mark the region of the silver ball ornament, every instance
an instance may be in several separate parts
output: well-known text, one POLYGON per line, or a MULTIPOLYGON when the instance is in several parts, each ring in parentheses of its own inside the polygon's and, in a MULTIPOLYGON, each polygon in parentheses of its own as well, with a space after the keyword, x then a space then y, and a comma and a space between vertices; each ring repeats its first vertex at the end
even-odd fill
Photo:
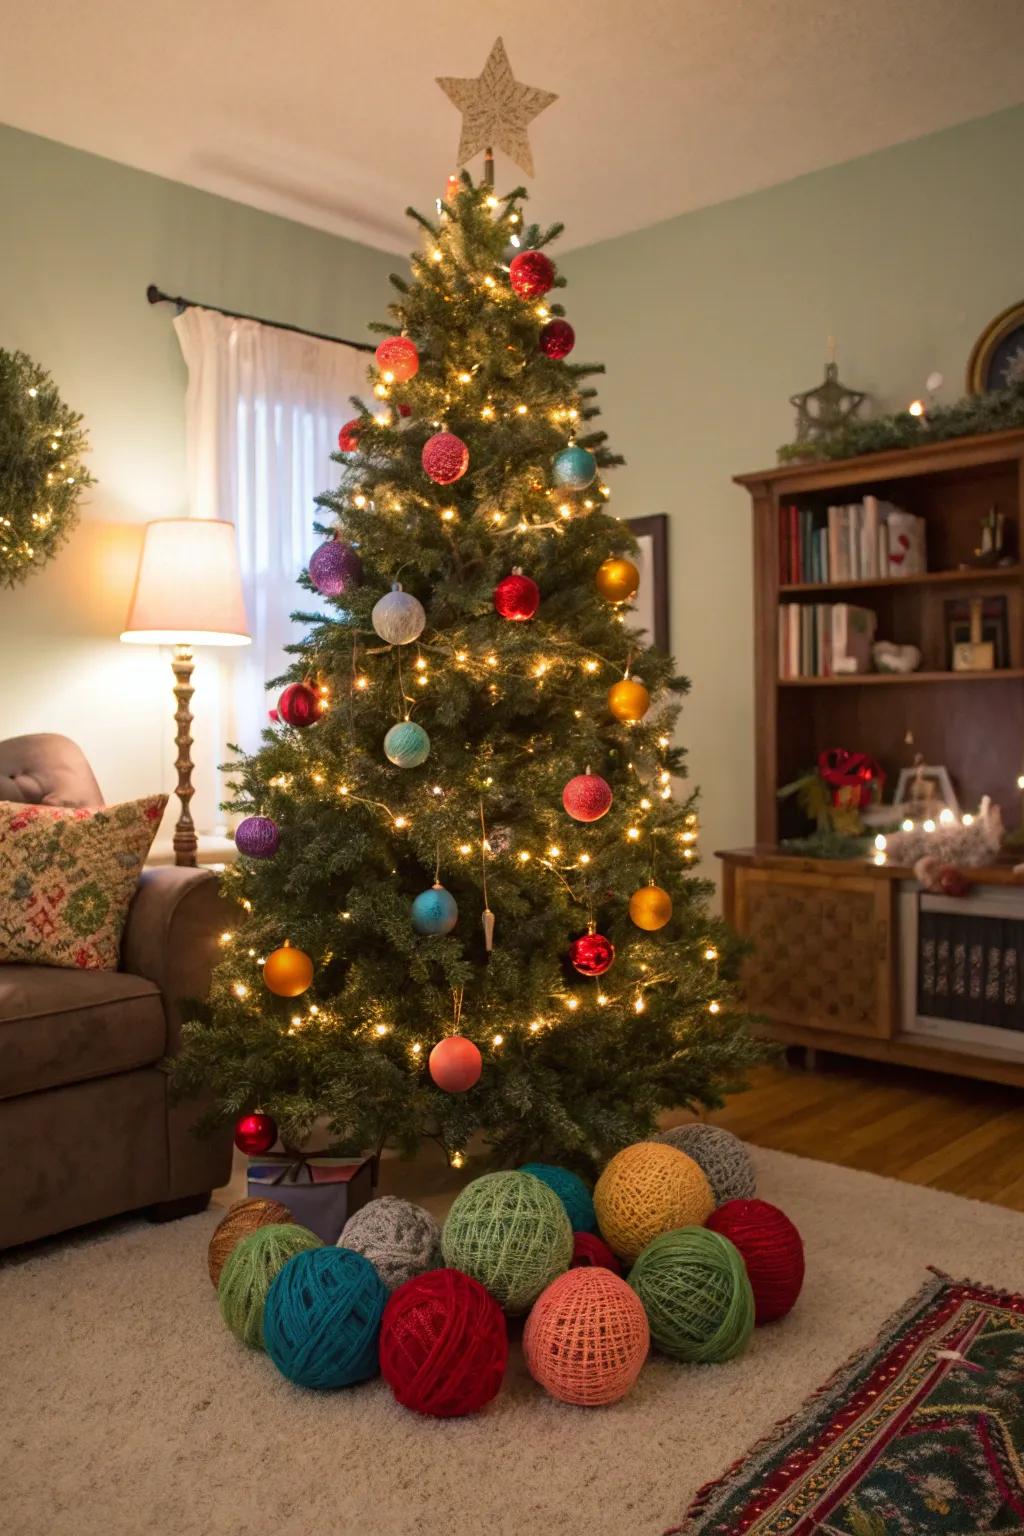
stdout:
POLYGON ((421 603, 412 595, 403 591, 398 583, 374 605, 371 616, 373 628, 380 638, 390 645, 403 645, 414 641, 422 632, 426 623, 426 613, 421 603))

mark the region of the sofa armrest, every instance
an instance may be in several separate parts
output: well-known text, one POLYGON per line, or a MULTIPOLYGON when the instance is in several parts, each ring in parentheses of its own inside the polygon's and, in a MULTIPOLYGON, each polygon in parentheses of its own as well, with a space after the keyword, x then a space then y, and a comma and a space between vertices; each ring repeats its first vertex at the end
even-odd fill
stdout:
POLYGON ((167 1056, 175 1055, 180 1047, 182 1021, 187 1016, 189 1003, 206 999, 213 968, 221 956, 217 937, 229 925, 232 907, 220 894, 218 877, 210 870, 178 867, 145 868, 128 913, 121 946, 121 971, 149 979, 161 989, 167 1022, 167 1056))

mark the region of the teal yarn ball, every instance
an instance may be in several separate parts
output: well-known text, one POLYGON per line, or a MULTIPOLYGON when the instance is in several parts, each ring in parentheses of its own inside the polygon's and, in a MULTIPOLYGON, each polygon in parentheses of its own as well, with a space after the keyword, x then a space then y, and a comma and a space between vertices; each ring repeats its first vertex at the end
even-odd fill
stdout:
POLYGON ((539 1179, 554 1191, 564 1206, 574 1232, 597 1233, 597 1223, 592 1195, 584 1181, 572 1171, 559 1166, 536 1163, 528 1163, 520 1168, 519 1172, 528 1173, 539 1179))
POLYGON ((224 1264, 218 1285, 218 1301, 222 1317, 237 1338, 251 1348, 264 1348, 264 1317, 267 1295, 276 1276, 294 1256, 323 1246, 320 1238, 306 1228, 296 1224, 274 1224, 259 1227, 235 1245, 224 1264))
POLYGON ((547 1184, 523 1171, 489 1173, 471 1182, 454 1201, 442 1231, 442 1251, 446 1265, 461 1270, 480 1282, 508 1313, 525 1313, 543 1289, 569 1267, 573 1244, 572 1229, 562 1201, 547 1184))
POLYGON ((378 1338, 381 1320, 389 1293, 370 1260, 350 1249, 325 1246, 300 1254, 278 1272, 266 1299, 264 1326, 267 1353, 287 1379, 300 1386, 321 1389, 340 1388, 366 1379, 378 1373, 378 1338))
POLYGON ((552 466, 552 478, 557 487, 572 490, 582 490, 589 486, 597 475, 597 463, 594 455, 584 448, 572 444, 555 455, 552 466))
POLYGON ((639 1255, 627 1279, 643 1304, 649 1321, 652 1341, 665 1353, 680 1361, 703 1363, 728 1361, 743 1352, 754 1326, 754 1298, 742 1256, 731 1242, 706 1228, 690 1226, 664 1233, 653 1239, 639 1255))
POLYGON ((430 754, 431 745, 428 733, 418 724, 412 721, 402 721, 393 725, 386 733, 383 745, 385 755, 392 764, 401 768, 413 768, 422 765, 430 754))
POLYGON ((458 922, 458 908, 455 900, 448 891, 438 884, 416 896, 412 904, 411 911, 412 925, 416 933, 425 936, 439 936, 449 934, 458 922))

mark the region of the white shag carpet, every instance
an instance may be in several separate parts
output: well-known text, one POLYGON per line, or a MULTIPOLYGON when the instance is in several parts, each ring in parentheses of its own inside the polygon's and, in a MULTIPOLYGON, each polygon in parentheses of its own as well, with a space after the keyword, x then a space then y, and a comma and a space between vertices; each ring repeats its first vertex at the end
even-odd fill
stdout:
POLYGON ((923 1284, 929 1263, 960 1277, 1015 1290, 1024 1289, 1024 1215, 842 1168, 755 1149, 761 1196, 784 1207, 804 1234, 808 1265, 804 1295, 788 1320, 756 1332, 746 1356, 725 1366, 683 1367, 652 1355, 630 1397, 610 1409, 584 1410, 553 1402, 527 1377, 516 1341, 503 1391, 484 1414, 460 1421, 429 1421, 397 1407, 381 1380, 331 1395, 305 1392, 288 1384, 264 1355, 245 1351, 222 1325, 206 1269, 206 1245, 222 1209, 158 1228, 133 1220, 10 1256, 0 1269, 0 1523, 11 1536, 415 1536, 653 1536, 680 1521, 697 1486, 718 1475, 779 1419, 787 1416, 923 1284))

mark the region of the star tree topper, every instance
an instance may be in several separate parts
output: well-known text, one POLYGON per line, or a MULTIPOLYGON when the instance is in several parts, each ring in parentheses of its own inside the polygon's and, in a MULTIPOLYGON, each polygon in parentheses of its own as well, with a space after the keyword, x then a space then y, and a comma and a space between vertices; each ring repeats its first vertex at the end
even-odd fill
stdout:
POLYGON ((479 78, 437 77, 437 83, 462 114, 463 118, 458 154, 458 165, 464 165, 480 151, 496 147, 506 154, 527 174, 534 175, 533 159, 527 133, 528 124, 558 98, 556 94, 515 81, 501 37, 496 40, 479 78))

